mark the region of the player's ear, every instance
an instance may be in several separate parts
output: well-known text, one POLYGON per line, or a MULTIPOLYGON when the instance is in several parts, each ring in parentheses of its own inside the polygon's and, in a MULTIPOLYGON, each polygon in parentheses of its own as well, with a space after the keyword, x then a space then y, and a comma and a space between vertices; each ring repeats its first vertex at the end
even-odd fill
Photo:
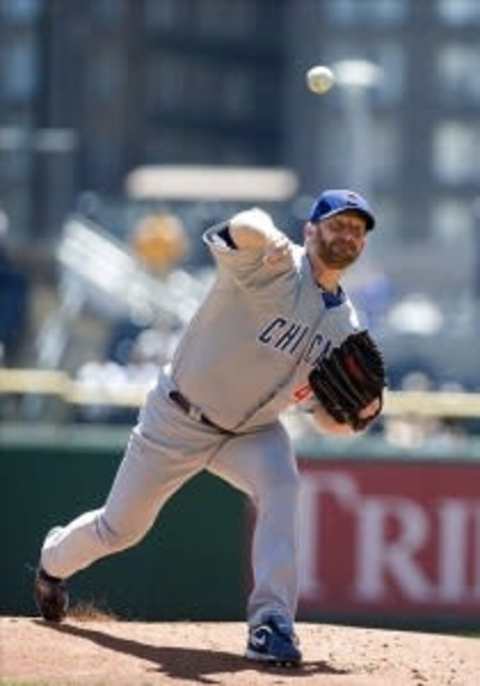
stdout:
POLYGON ((313 223, 309 221, 305 223, 303 230, 304 236, 304 240, 307 241, 313 234, 315 230, 313 223))

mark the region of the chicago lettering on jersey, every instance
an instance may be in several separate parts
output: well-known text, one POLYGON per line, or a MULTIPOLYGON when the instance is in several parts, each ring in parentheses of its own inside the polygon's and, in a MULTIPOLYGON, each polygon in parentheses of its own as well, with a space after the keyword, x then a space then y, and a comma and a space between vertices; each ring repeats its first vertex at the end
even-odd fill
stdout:
POLYGON ((268 345, 277 350, 288 353, 292 355, 296 352, 303 356, 304 360, 313 366, 317 362, 329 351, 332 345, 330 340, 318 333, 313 336, 306 346, 302 347, 302 343, 307 343, 310 326, 279 316, 277 316, 263 327, 258 335, 258 339, 263 345, 268 345))

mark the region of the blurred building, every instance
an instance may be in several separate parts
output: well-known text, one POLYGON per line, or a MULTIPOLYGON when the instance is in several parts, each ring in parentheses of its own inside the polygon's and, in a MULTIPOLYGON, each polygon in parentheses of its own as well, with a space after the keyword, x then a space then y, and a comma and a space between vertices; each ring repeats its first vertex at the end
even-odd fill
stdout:
MULTIPOLYGON (((427 244, 427 253, 414 249, 408 255, 416 279, 434 240, 440 254, 455 255, 463 273, 469 275, 474 266, 472 203, 480 183, 478 114, 480 106, 479 0, 263 0, 173 0, 0 0, 0 197, 10 217, 13 237, 26 241, 32 235, 54 238, 66 211, 72 206, 79 191, 91 190, 108 196, 122 193, 125 174, 138 164, 159 162, 291 165, 300 175, 306 193, 315 193, 319 187, 350 184, 352 137, 364 131, 365 168, 361 183, 372 195, 387 229, 376 242, 387 262, 397 243, 427 244), (383 81, 360 94, 339 86, 320 99, 305 90, 304 70, 315 63, 332 63, 346 59, 368 60, 383 68, 383 81)), ((390 269, 401 277, 406 267, 392 260, 390 269)), ((440 280, 441 269, 430 278, 440 280)))
POLYGON ((281 114, 284 50, 283 1, 265 0, 259 3, 241 0, 84 0, 75 3, 60 0, 0 0, 2 85, 0 92, 0 194, 20 235, 55 235, 62 212, 80 189, 107 194, 121 194, 125 173, 139 164, 160 162, 276 165, 282 161, 283 126, 281 114), (52 212, 45 207, 45 196, 52 193, 59 212, 52 212))
POLYGON ((410 288, 418 289, 463 287, 475 271, 474 249, 473 201, 480 184, 480 169, 477 160, 480 150, 480 52, 477 47, 480 24, 480 3, 476 0, 433 0, 426 2, 406 0, 318 0, 318 2, 290 3, 287 25, 296 39, 287 41, 290 91, 288 101, 288 134, 289 158, 302 171, 307 187, 345 185, 354 166, 352 138, 355 126, 365 128, 363 190, 372 193, 386 231, 376 237, 376 246, 391 275, 408 280, 411 276, 410 288), (383 78, 379 84, 360 93, 355 87, 336 88, 320 99, 305 92, 301 71, 305 65, 320 63, 331 64, 344 59, 368 60, 382 68, 383 78), (444 271, 453 255, 457 265, 446 281, 444 271), (299 111, 303 113, 304 125, 298 126, 299 111), (433 254, 437 259, 436 268, 432 263, 433 254))

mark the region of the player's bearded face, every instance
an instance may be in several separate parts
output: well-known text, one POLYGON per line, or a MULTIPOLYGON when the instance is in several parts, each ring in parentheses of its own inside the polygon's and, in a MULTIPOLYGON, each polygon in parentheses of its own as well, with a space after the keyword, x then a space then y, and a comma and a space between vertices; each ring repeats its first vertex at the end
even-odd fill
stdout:
POLYGON ((366 223, 363 217, 350 213, 344 213, 327 219, 315 224, 309 240, 311 249, 314 253, 329 269, 343 269, 349 266, 358 258, 362 251, 365 243, 366 223))

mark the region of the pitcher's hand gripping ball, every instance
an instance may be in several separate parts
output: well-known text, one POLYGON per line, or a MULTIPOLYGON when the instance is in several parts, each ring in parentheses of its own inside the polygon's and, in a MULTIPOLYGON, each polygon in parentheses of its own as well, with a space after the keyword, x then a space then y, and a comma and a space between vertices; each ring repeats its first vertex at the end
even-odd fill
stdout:
POLYGON ((364 430, 380 413, 383 403, 383 390, 386 384, 384 361, 380 350, 367 331, 352 334, 338 347, 334 349, 329 357, 321 361, 310 373, 309 382, 315 395, 325 409, 337 422, 350 425, 354 431, 364 430), (366 417, 362 411, 374 400, 378 400, 376 410, 366 417))

